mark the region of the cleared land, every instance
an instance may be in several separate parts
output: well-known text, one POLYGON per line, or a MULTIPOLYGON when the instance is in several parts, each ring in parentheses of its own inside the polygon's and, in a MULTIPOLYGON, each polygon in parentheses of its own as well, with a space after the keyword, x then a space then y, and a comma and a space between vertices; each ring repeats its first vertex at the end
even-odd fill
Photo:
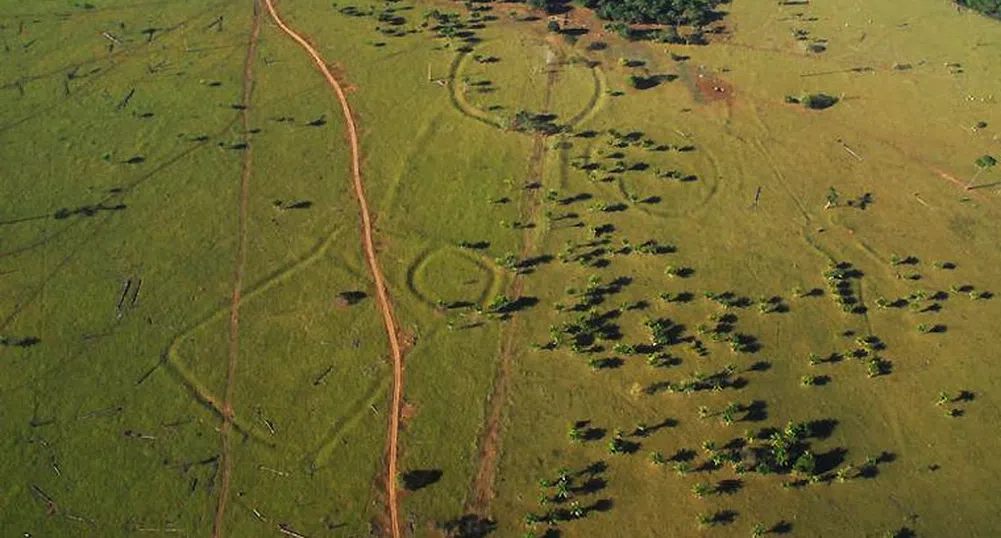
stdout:
POLYGON ((1000 465, 998 349, 1001 171, 983 156, 1001 157, 998 22, 940 0, 877 7, 849 2, 724 5, 726 30, 702 46, 624 40, 581 9, 557 17, 560 33, 523 5, 438 2, 193 1, 72 3, 42 0, 28 4, 0 1, 0 365, 0 529, 6 535, 368 536, 747 536, 756 529, 795 536, 992 536, 998 526, 1000 465), (787 101, 822 92, 839 100, 817 111, 787 101))

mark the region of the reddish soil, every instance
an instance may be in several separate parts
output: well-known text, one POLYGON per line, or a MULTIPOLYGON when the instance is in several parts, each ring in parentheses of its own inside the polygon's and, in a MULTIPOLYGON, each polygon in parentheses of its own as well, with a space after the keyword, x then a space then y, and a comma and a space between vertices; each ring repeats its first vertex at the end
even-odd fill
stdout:
POLYGON ((398 439, 403 389, 403 369, 402 348, 398 336, 399 330, 395 320, 384 277, 377 258, 373 235, 373 226, 362 180, 358 130, 344 88, 333 74, 322 56, 308 41, 284 22, 273 5, 273 0, 264 0, 271 17, 280 29, 302 47, 309 55, 324 77, 340 103, 347 127, 352 156, 352 173, 355 192, 360 208, 362 223, 362 237, 365 254, 374 282, 378 301, 389 340, 393 365, 393 386, 387 444, 388 448, 385 482, 390 523, 390 535, 394 538, 400 538, 400 528, 398 510, 398 494, 396 485, 398 450, 398 439))

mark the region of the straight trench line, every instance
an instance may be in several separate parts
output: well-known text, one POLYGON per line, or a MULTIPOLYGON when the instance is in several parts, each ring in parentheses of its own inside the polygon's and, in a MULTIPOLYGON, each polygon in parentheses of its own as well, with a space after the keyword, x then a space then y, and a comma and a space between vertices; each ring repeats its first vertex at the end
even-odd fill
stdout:
POLYGON ((352 156, 352 173, 355 193, 360 207, 363 246, 373 279, 391 350, 393 365, 393 386, 388 438, 387 472, 385 485, 391 524, 391 537, 396 538, 400 536, 396 486, 399 419, 402 402, 403 371, 402 366, 402 354, 396 323, 380 266, 375 252, 371 220, 367 200, 364 193, 360 162, 360 152, 356 126, 350 106, 342 87, 333 75, 320 54, 309 42, 285 23, 275 9, 273 0, 263 0, 272 18, 279 28, 302 47, 310 56, 339 100, 347 127, 352 156))
MULTIPOLYGON (((233 398, 235 390, 236 369, 239 350, 239 318, 242 290, 247 258, 247 225, 249 210, 249 191, 252 166, 252 147, 244 150, 239 196, 238 238, 229 321, 227 369, 221 413, 223 421, 220 430, 222 450, 220 489, 213 526, 212 538, 220 538, 223 534, 224 521, 229 494, 233 464, 232 460, 231 433, 234 419, 233 398)), ((253 21, 247 48, 247 52, 243 68, 243 77, 241 101, 242 105, 241 120, 244 133, 244 141, 248 142, 250 100, 253 94, 254 78, 253 68, 257 52, 257 46, 260 34, 261 18, 257 0, 253 0, 253 21)))

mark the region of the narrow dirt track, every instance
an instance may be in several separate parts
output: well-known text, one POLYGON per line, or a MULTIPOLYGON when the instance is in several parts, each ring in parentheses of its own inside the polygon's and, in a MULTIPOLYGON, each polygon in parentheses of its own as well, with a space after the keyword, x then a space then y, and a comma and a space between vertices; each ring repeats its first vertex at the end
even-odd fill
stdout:
POLYGON ((249 108, 254 86, 254 75, 253 68, 260 36, 261 18, 258 4, 255 0, 253 20, 243 70, 241 98, 242 109, 240 117, 244 133, 244 142, 249 145, 243 153, 243 158, 239 196, 237 250, 230 307, 227 364, 224 394, 221 410, 223 421, 220 430, 222 445, 220 488, 212 534, 213 538, 222 537, 225 514, 228 501, 232 471, 232 454, 230 440, 234 416, 233 401, 239 346, 239 316, 243 283, 247 257, 247 224, 249 212, 249 189, 252 166, 252 153, 249 143, 249 108))
POLYGON ((273 20, 282 31, 295 41, 309 54, 340 102, 347 127, 352 156, 352 172, 355 193, 359 204, 362 223, 362 236, 365 253, 375 285, 378 302, 382 312, 391 350, 393 365, 393 387, 388 436, 388 448, 386 482, 386 492, 391 524, 390 534, 394 538, 399 538, 400 534, 396 489, 398 432, 402 400, 403 373, 402 364, 402 352, 396 323, 380 266, 376 254, 373 239, 373 230, 361 174, 359 143, 356 126, 350 106, 342 87, 331 72, 322 56, 309 42, 285 23, 275 8, 272 0, 263 0, 273 20))
MULTIPOLYGON (((477 459, 477 470, 471 488, 470 497, 466 504, 466 511, 488 517, 493 498, 502 440, 502 431, 505 407, 507 402, 507 389, 512 368, 512 356, 515 352, 514 338, 520 330, 519 320, 515 320, 508 325, 500 347, 497 372, 492 393, 488 402, 488 409, 480 438, 477 459)), ((534 141, 528 167, 527 179, 541 183, 544 179, 545 162, 548 149, 545 137, 537 136, 534 141)), ((547 113, 551 110, 553 91, 560 72, 555 69, 551 69, 547 72, 542 111, 547 113)), ((539 202, 533 191, 523 191, 529 194, 524 198, 523 219, 534 221, 539 202)), ((519 257, 525 259, 534 247, 532 229, 525 229, 519 257)), ((523 275, 515 274, 510 287, 510 296, 519 297, 523 292, 525 283, 523 275)))

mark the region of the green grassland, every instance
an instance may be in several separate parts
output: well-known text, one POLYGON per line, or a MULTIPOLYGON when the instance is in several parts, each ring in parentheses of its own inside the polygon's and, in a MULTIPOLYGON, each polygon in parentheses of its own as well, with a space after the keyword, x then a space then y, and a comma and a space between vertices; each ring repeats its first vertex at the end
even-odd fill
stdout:
MULTIPOLYGON (((562 29, 588 27, 577 39, 556 33, 523 5, 402 2, 283 0, 277 4, 287 22, 310 39, 344 81, 361 131, 364 179, 392 304, 407 342, 400 458, 401 512, 406 536, 749 536, 754 526, 792 536, 993 536, 999 521, 998 350, 1001 172, 973 164, 982 155, 1001 157, 998 22, 938 0, 881 6, 849 2, 763 4, 736 0, 723 6, 727 30, 706 47, 624 40, 578 10, 562 29), (840 98, 829 110, 811 110, 784 99, 817 92, 840 98), (796 459, 808 449, 815 464, 774 463, 773 432, 796 459), (455 14, 455 19, 428 17, 431 8, 455 14)), ((0 0, 0 366, 0 530, 4 536, 211 536, 220 490, 220 411, 231 348, 230 306, 241 245, 245 245, 234 392, 233 479, 223 526, 228 536, 277 536, 286 528, 310 537, 384 535, 386 425, 392 379, 386 336, 364 258, 341 108, 307 57, 252 0, 136 2, 39 0, 28 4, 0 0), (241 211, 243 172, 249 162, 246 214, 241 211)))

